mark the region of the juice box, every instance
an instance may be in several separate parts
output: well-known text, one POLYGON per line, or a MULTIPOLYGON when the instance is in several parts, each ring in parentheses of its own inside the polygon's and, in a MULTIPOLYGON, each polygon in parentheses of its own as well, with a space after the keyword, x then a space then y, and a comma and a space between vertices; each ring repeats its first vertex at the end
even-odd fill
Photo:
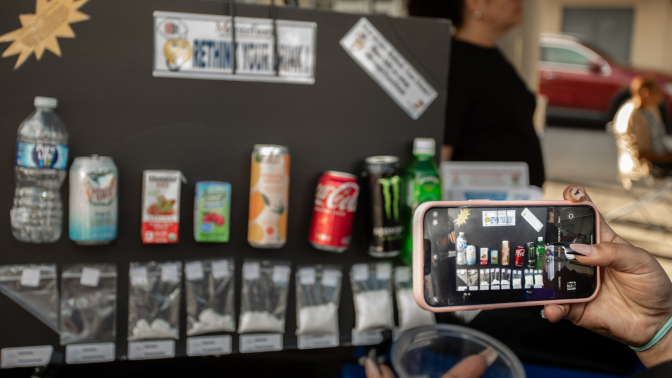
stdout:
POLYGON ((194 237, 197 242, 229 242, 230 207, 231 187, 230 183, 219 182, 196 182, 194 213, 194 237))
POLYGON ((179 212, 181 181, 183 177, 180 171, 172 170, 144 170, 143 175, 142 226, 142 239, 144 244, 156 244, 177 243, 179 232, 179 212))

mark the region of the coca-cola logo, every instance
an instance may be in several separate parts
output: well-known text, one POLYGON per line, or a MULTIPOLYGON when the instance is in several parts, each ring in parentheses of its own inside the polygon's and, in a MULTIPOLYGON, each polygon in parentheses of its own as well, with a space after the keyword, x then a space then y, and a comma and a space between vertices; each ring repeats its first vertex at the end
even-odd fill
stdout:
POLYGON ((85 184, 85 193, 91 204, 95 206, 106 206, 113 202, 116 197, 116 176, 113 172, 105 173, 89 172, 88 178, 85 184))
POLYGON ((355 212, 359 193, 359 186, 353 182, 346 182, 348 183, 343 183, 337 187, 320 183, 318 184, 315 199, 315 205, 335 210, 351 212, 355 212))

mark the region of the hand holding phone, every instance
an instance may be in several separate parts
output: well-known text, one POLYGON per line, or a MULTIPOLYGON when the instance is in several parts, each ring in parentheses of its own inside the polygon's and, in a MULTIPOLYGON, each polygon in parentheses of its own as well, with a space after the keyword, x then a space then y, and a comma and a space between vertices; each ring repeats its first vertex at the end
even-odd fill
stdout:
POLYGON ((416 300, 421 307, 434 312, 528 306, 555 303, 578 303, 588 301, 596 296, 600 285, 599 270, 577 260, 570 244, 582 244, 591 245, 598 242, 599 228, 597 221, 599 214, 592 203, 573 203, 565 201, 465 201, 461 202, 428 202, 419 206, 414 219, 414 286, 416 300))
MULTIPOLYGON (((642 346, 648 342, 672 315, 672 282, 655 258, 643 249, 633 246, 616 234, 600 216, 599 235, 600 243, 580 252, 587 256, 576 255, 576 259, 586 264, 602 267, 602 289, 593 301, 575 304, 548 304, 542 312, 549 321, 557 322, 565 318, 578 325, 631 346, 642 346)), ((648 367, 672 359, 672 334, 668 333, 658 344, 646 351, 637 353, 640 360, 648 367)), ((567 201, 576 202, 591 201, 584 188, 577 186, 571 186, 565 189, 563 196, 567 201)))

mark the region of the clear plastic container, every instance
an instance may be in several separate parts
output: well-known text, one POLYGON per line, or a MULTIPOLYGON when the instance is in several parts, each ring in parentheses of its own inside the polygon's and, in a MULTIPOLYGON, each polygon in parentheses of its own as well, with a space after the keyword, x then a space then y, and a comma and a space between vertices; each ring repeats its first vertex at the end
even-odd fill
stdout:
POLYGON ((481 332, 462 326, 443 324, 432 326, 425 326, 412 329, 402 334, 392 347, 391 357, 393 366, 400 378, 440 378, 456 364, 466 357, 479 353, 489 347, 493 349, 498 353, 498 357, 482 377, 487 378, 525 378, 525 372, 519 360, 509 348, 495 339, 481 332))

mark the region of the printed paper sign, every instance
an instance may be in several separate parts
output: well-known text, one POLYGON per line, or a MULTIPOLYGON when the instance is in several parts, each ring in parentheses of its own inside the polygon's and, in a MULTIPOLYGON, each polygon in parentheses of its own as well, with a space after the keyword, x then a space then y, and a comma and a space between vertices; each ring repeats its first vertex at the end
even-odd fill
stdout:
POLYGON ((234 74, 234 61, 232 23, 230 16, 205 15, 156 11, 154 15, 154 76, 205 79, 281 82, 313 84, 315 75, 316 32, 317 24, 312 22, 277 20, 277 57, 278 71, 276 76, 272 19, 236 17, 234 21, 236 42, 235 55, 236 69, 234 74))
MULTIPOLYGON (((329 269, 325 269, 322 274, 322 285, 325 286, 332 287, 336 287, 338 283, 338 279, 340 278, 341 274, 341 272, 337 270, 329 269)), ((368 273, 367 271, 367 275, 368 277, 368 273)))
POLYGON ((71 364, 107 362, 114 361, 115 357, 115 344, 111 342, 107 343, 89 344, 75 344, 66 346, 66 363, 71 364))
POLYGON ((42 366, 46 365, 50 362, 53 350, 53 346, 37 346, 33 347, 3 348, 0 353, 1 368, 25 367, 42 366))
POLYGON ((100 274, 100 270, 98 269, 85 267, 82 271, 80 280, 80 284, 85 286, 96 287, 98 286, 100 274))
POLYGON ((369 275, 368 266, 367 264, 357 264, 352 266, 352 275, 354 280, 357 281, 364 281, 369 279, 369 275))
POLYGON ((239 348, 241 353, 265 352, 268 351, 279 351, 283 349, 283 334, 250 334, 248 335, 240 335, 239 342, 239 348))
POLYGON ((203 267, 201 261, 194 261, 196 262, 185 263, 185 273, 187 280, 192 281, 198 280, 202 280, 204 277, 203 267))
POLYGON ((312 349, 333 347, 337 347, 339 344, 339 335, 330 334, 324 335, 314 334, 308 334, 306 335, 301 335, 297 336, 298 346, 299 349, 312 349))
POLYGON ((421 116, 437 96, 437 92, 424 78, 367 19, 363 17, 355 25, 341 40, 340 44, 345 50, 383 89, 395 102, 415 120, 421 116))
POLYGON ((543 225, 536 217, 528 208, 525 208, 521 214, 522 217, 534 228, 536 232, 539 232, 543 226, 543 225))
POLYGON ((32 287, 38 287, 40 282, 40 277, 41 273, 39 269, 25 268, 22 272, 22 275, 19 283, 23 286, 32 287))
POLYGON ((217 261, 213 261, 211 265, 213 277, 216 279, 220 279, 225 277, 229 275, 229 270, 228 261, 226 260, 219 260, 217 261))
POLYGON ((515 210, 495 210, 491 211, 482 211, 483 227, 504 226, 515 226, 515 210))
POLYGON ((227 335, 222 336, 191 337, 187 338, 187 356, 198 356, 219 355, 230 354, 232 349, 232 343, 231 336, 227 335))
POLYGON ((163 340, 161 341, 139 341, 129 342, 128 349, 128 360, 141 360, 154 359, 171 358, 175 357, 175 340, 163 340))

